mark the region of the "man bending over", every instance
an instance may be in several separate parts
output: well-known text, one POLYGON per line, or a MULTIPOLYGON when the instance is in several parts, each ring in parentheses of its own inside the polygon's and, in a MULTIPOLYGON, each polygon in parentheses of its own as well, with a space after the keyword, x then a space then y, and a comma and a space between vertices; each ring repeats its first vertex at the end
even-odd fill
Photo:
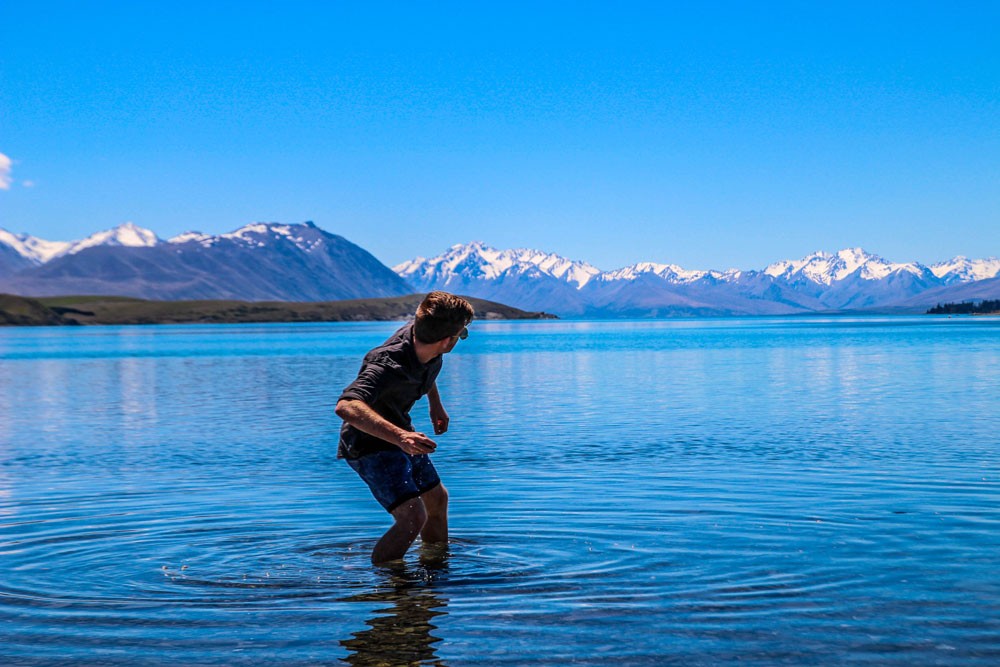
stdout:
POLYGON ((436 442, 424 434, 413 430, 409 412, 418 399, 427 394, 435 435, 447 432, 449 421, 436 385, 436 379, 442 367, 442 357, 468 336, 467 326, 475 314, 469 301, 445 292, 429 293, 418 308, 414 321, 405 325, 386 341, 366 354, 358 376, 342 393, 336 406, 336 414, 343 419, 338 452, 367 484, 377 501, 393 516, 394 524, 375 545, 371 561, 376 564, 401 559, 419 534, 425 543, 448 543, 447 494, 429 457, 436 448, 436 442))

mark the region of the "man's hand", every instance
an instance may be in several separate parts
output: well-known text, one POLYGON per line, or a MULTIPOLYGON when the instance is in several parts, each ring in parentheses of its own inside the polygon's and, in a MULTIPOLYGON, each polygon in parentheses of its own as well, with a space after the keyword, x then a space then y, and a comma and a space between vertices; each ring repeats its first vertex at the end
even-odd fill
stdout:
POLYGON ((350 399, 344 399, 339 401, 336 407, 336 414, 354 427, 368 434, 390 443, 394 443, 407 453, 412 455, 432 453, 436 448, 436 443, 425 435, 421 433, 407 431, 389 422, 377 413, 363 401, 350 399))
POLYGON ((429 454, 436 450, 436 443, 431 439, 422 433, 416 432, 405 432, 399 436, 399 441, 398 446, 405 452, 412 455, 429 454))
POLYGON ((435 435, 440 435, 447 432, 450 419, 444 408, 439 404, 436 406, 432 404, 430 411, 430 416, 434 429, 435 435))

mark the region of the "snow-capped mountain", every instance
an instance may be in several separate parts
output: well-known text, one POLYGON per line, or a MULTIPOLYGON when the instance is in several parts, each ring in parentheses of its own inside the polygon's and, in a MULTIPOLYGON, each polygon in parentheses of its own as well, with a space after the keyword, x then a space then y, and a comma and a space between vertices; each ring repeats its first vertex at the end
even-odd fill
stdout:
POLYGON ((146 247, 156 246, 163 242, 155 233, 150 230, 140 227, 131 222, 126 222, 111 229, 95 233, 82 240, 70 243, 67 248, 50 258, 54 259, 62 255, 75 254, 89 248, 99 246, 146 247))
POLYGON ((535 250, 521 249, 499 251, 480 242, 473 243, 454 245, 441 255, 430 259, 420 257, 393 267, 395 272, 416 286, 451 284, 461 279, 497 280, 509 275, 536 271, 541 274, 560 280, 580 288, 596 275, 601 274, 600 270, 584 262, 575 262, 554 254, 535 250))
POLYGON ((302 224, 253 223, 228 234, 214 236, 191 232, 163 242, 152 232, 129 223, 69 244, 67 248, 44 263, 0 275, 0 291, 30 296, 73 294, 123 295, 157 299, 219 299, 313 301, 405 295, 415 290, 366 251, 339 236, 325 232, 310 222, 302 224))
POLYGON ((174 244, 196 243, 203 247, 208 248, 229 242, 251 247, 265 248, 276 242, 286 242, 292 244, 304 252, 310 252, 322 246, 324 232, 309 222, 299 225, 256 222, 244 226, 232 232, 219 235, 210 235, 195 231, 190 231, 171 238, 167 243, 174 244))
POLYGON ((442 289, 471 296, 488 295, 480 298, 515 298, 525 310, 551 310, 551 305, 558 304, 560 313, 578 315, 585 313, 585 307, 577 292, 601 271, 586 263, 571 261, 560 256, 535 250, 521 249, 499 251, 480 242, 466 244, 453 246, 440 255, 431 259, 419 258, 398 265, 392 269, 419 291, 442 289))
POLYGON ((648 262, 642 262, 612 271, 602 272, 595 276, 595 280, 610 282, 621 280, 632 281, 646 275, 651 275, 673 284, 688 284, 707 279, 711 281, 737 282, 746 272, 736 269, 730 269, 725 271, 709 270, 688 270, 673 264, 663 264, 648 262))
POLYGON ((131 222, 127 222, 111 229, 95 233, 81 240, 68 242, 62 241, 51 241, 25 234, 14 234, 0 228, 0 244, 5 244, 34 265, 44 264, 64 255, 74 254, 91 247, 103 246, 150 247, 163 242, 152 231, 140 227, 131 222))
POLYGON ((848 248, 835 253, 816 252, 798 261, 789 260, 773 263, 764 269, 764 273, 789 286, 802 294, 812 296, 829 309, 855 309, 879 307, 908 298, 943 283, 928 267, 915 262, 895 263, 859 248, 848 248))
POLYGON ((647 262, 642 262, 613 271, 600 273, 597 279, 607 282, 621 280, 632 281, 645 274, 651 274, 672 284, 683 284, 692 282, 703 278, 712 272, 694 270, 690 271, 673 264, 662 264, 647 262))
POLYGON ((5 245, 33 265, 42 264, 64 253, 73 243, 57 241, 49 241, 26 234, 15 234, 0 228, 0 245, 5 245))
POLYGON ((764 269, 765 274, 791 282, 798 280, 804 280, 827 286, 855 275, 862 280, 881 280, 896 272, 907 272, 917 276, 923 276, 930 270, 917 263, 893 263, 859 248, 850 248, 835 253, 817 252, 797 261, 786 260, 774 263, 764 269))
POLYGON ((958 256, 950 260, 931 265, 930 270, 947 284, 961 283, 991 279, 1000 275, 1000 259, 993 257, 977 260, 971 260, 963 256, 958 256))
POLYGON ((689 315, 745 315, 898 308, 915 310, 951 298, 1000 298, 1000 258, 974 260, 960 257, 928 267, 915 262, 895 263, 859 248, 813 253, 801 259, 775 262, 761 270, 691 270, 670 263, 642 262, 608 272, 554 253, 528 249, 499 250, 478 242, 453 246, 437 257, 418 258, 389 269, 361 248, 310 223, 290 224, 257 222, 218 236, 191 231, 163 241, 151 230, 127 223, 74 242, 50 241, 0 230, 0 291, 26 295, 113 294, 165 299, 219 298, 304 301, 389 296, 440 289, 565 316, 638 317, 689 315))
POLYGON ((946 284, 944 275, 955 281, 975 280, 999 274, 998 260, 953 260, 936 271, 917 262, 895 263, 856 247, 834 253, 817 252, 798 260, 778 261, 761 270, 689 270, 673 264, 645 262, 610 271, 601 271, 589 264, 534 250, 498 250, 478 242, 450 247, 444 254, 430 259, 418 258, 393 268, 421 290, 446 289, 522 307, 568 315, 615 316, 655 316, 669 314, 769 314, 834 310, 884 308, 909 300, 923 292, 946 284))
POLYGON ((303 225, 293 225, 273 223, 252 223, 226 234, 214 236, 195 231, 187 232, 164 241, 151 230, 136 225, 132 222, 126 222, 111 229, 98 232, 78 241, 49 241, 25 234, 19 235, 0 229, 0 245, 5 244, 35 265, 43 264, 63 256, 75 254, 89 248, 101 246, 134 247, 154 247, 164 243, 181 244, 194 241, 205 247, 210 247, 226 240, 231 240, 264 248, 272 237, 285 237, 300 245, 303 250, 308 250, 318 243, 316 238, 307 239, 302 232, 303 225))

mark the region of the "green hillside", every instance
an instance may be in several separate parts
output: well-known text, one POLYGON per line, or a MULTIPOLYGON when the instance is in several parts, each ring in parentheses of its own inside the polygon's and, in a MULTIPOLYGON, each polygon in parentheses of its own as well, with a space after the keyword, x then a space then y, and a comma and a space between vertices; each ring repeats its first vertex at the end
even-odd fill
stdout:
MULTIPOLYGON (((302 322, 372 321, 403 320, 411 317, 422 299, 422 293, 410 296, 323 302, 256 302, 213 300, 195 301, 153 301, 123 297, 71 296, 32 298, 0 294, 0 325, 86 325, 302 322)), ((497 303, 469 297, 478 319, 552 319, 553 315, 525 311, 497 303)))

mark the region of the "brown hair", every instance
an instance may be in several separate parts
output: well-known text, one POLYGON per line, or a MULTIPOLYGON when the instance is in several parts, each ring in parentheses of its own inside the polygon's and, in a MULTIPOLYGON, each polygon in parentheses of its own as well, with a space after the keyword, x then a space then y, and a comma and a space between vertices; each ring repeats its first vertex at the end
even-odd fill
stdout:
POLYGON ((435 291, 428 294, 417 309, 415 321, 414 332, 416 339, 424 343, 433 343, 458 334, 474 318, 474 310, 472 306, 467 300, 443 291, 435 291))

